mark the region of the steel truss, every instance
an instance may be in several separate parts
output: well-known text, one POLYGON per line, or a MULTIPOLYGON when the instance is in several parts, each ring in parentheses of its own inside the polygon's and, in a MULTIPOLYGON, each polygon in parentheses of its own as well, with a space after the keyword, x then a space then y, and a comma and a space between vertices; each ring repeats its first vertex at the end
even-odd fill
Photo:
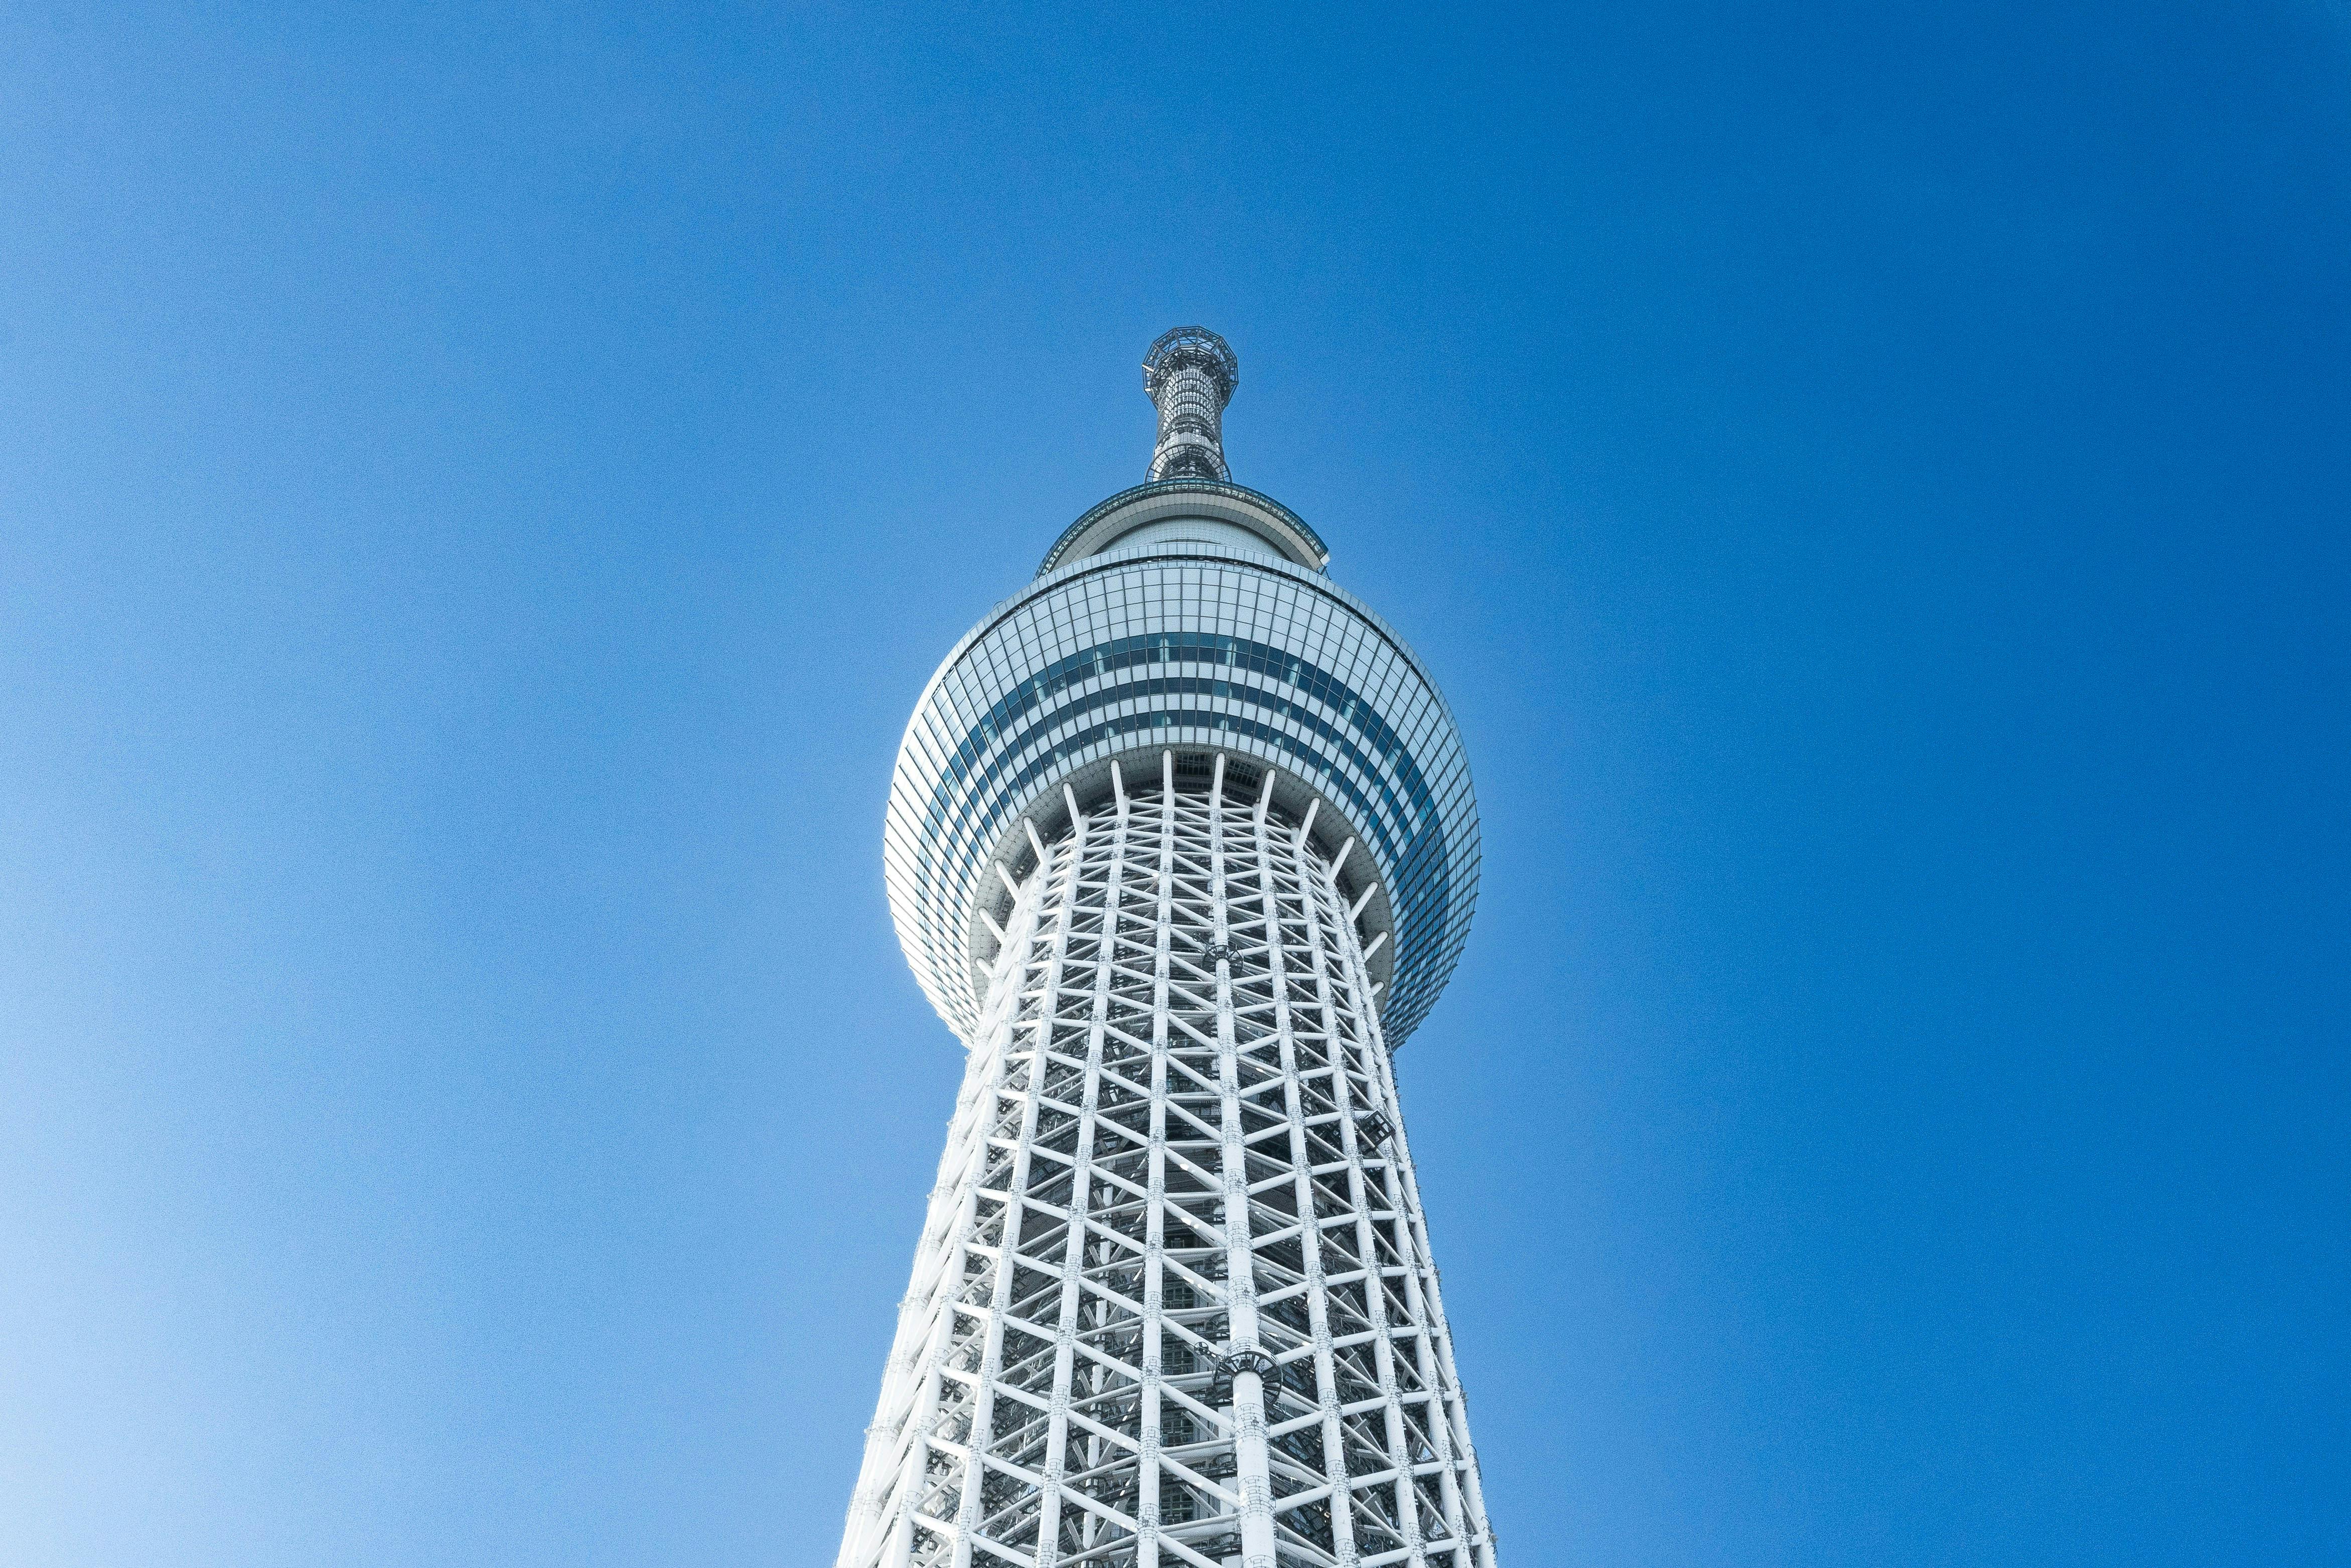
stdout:
POLYGON ((1224 338, 1197 326, 1174 329, 1155 340, 1144 361, 1144 386, 1159 409, 1159 434, 1148 476, 1150 482, 1189 477, 1226 483, 1231 476, 1221 448, 1221 416, 1238 385, 1238 360, 1224 338))
POLYGON ((1495 1555, 1389 1059, 1354 923, 1336 884, 1353 841, 1327 862, 1312 840, 1315 807, 1296 821, 1262 791, 1228 790, 1222 756, 1208 779, 1179 778, 1169 752, 1151 784, 1113 771, 1113 796, 1086 809, 1065 790, 1071 823, 1023 881, 996 867, 1014 898, 917 1254, 838 1568, 1326 1565, 1494 1568, 1495 1555))

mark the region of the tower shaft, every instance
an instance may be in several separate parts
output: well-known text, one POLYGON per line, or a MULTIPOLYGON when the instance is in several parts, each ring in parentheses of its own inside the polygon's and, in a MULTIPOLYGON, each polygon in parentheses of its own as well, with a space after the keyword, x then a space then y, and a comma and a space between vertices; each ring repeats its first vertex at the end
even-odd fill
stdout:
POLYGON ((1109 797, 1085 806, 1071 795, 1066 821, 1023 877, 995 870, 1012 893, 838 1565, 841 1568, 1125 1565, 1151 1568, 1401 1563, 1492 1568, 1494 1553, 1374 985, 1339 874, 1354 841, 1328 859, 1306 821, 1275 804, 1274 777, 1215 758, 1203 777, 1161 751, 1154 778, 1113 765, 1109 797))

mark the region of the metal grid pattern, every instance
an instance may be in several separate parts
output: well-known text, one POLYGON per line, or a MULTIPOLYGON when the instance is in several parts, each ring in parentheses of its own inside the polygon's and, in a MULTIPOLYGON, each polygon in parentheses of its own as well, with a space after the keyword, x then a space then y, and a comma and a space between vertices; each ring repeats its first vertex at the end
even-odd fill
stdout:
POLYGON ((1082 559, 1050 571, 991 612, 950 654, 918 703, 900 750, 885 827, 885 877, 899 939, 927 996, 958 1035, 973 1040, 980 1017, 977 906, 996 849, 1029 816, 1061 817, 1060 782, 1091 764, 1150 745, 1232 751, 1299 777, 1343 815, 1384 887, 1395 930, 1394 975, 1381 1009, 1388 1040, 1399 1046, 1425 1017, 1458 960, 1474 910, 1479 868, 1477 814, 1468 767, 1449 710, 1404 642, 1364 604, 1316 571, 1215 545, 1163 545, 1082 559))
POLYGON ((1144 387, 1159 410, 1158 436, 1148 475, 1150 482, 1190 478, 1215 481, 1230 479, 1221 445, 1221 415, 1238 383, 1238 360, 1225 340, 1207 329, 1196 326, 1173 329, 1154 341, 1144 361, 1144 387))
POLYGON ((840 1555, 839 1568, 967 1568, 975 1563, 1274 1568, 1494 1568, 1495 1555, 1392 1071, 1354 916, 1313 830, 1276 805, 1272 773, 1250 789, 1221 754, 1206 778, 1185 779, 1171 749, 1140 779, 1112 765, 1110 798, 1088 810, 1071 794, 1061 836, 1038 840, 1026 878, 994 869, 1012 896, 840 1555))

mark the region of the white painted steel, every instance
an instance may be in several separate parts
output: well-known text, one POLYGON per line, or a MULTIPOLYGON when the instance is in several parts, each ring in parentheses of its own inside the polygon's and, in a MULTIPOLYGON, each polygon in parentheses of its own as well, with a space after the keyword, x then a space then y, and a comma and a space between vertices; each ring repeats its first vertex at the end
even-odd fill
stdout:
POLYGON ((1495 1554, 1373 983, 1337 868, 1303 818, 1280 805, 1279 778, 1215 758, 1206 775, 1182 773, 1171 748, 1143 777, 1114 764, 1098 800, 1065 791, 1066 813, 1014 888, 970 1042, 965 1076, 840 1554, 839 1568, 1126 1565, 1494 1568, 1495 1554))

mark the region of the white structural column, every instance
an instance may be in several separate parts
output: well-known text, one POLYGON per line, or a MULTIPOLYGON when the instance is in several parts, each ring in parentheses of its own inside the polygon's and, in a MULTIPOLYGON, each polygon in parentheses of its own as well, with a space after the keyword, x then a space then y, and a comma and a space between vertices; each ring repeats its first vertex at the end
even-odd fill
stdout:
POLYGON ((1069 798, 1069 824, 1015 887, 839 1558, 840 1568, 986 1565, 1235 1568, 1494 1568, 1494 1550, 1364 946, 1311 827, 1272 804, 1273 782, 1231 785, 1221 755, 1209 774, 1179 774, 1169 752, 1153 768, 1113 771, 1112 794, 1088 806, 1069 798))

